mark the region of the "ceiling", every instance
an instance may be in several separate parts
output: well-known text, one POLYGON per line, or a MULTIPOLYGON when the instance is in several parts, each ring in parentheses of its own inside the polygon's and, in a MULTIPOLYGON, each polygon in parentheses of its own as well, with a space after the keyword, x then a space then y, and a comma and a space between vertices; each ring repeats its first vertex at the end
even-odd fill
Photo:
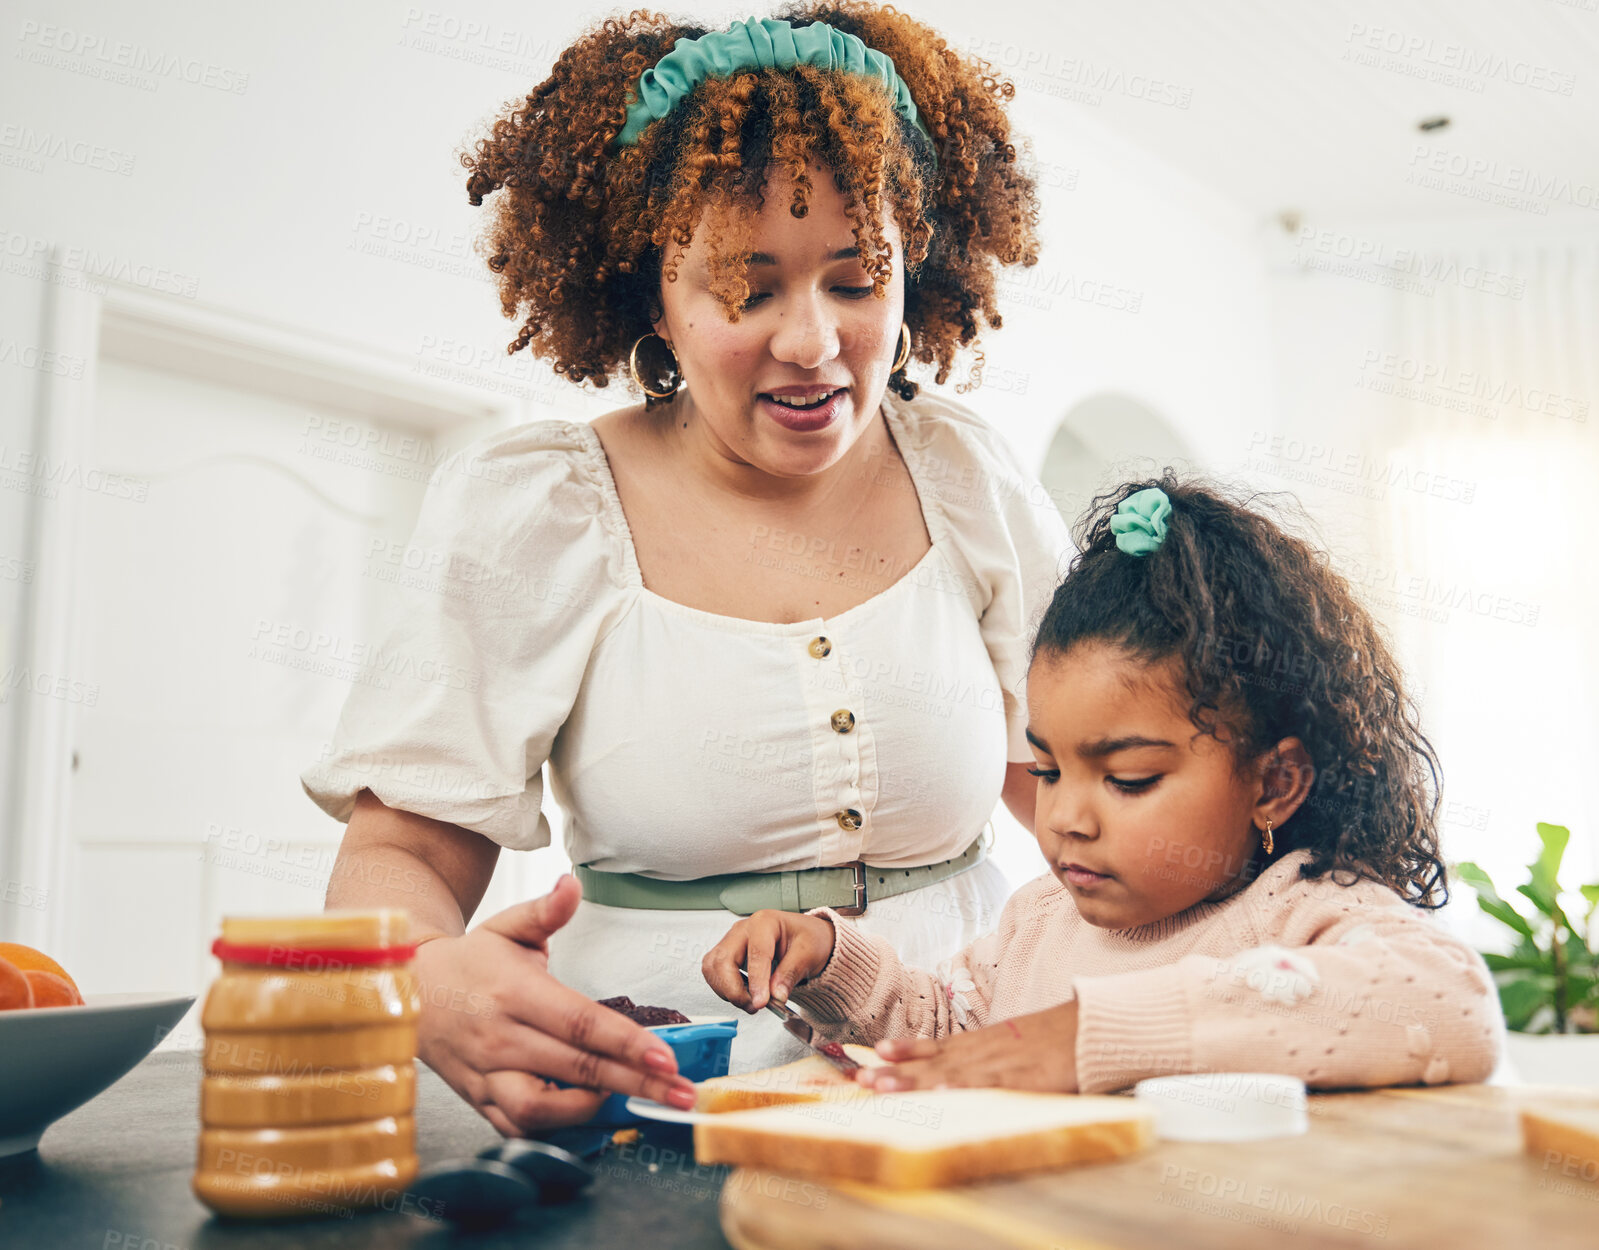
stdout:
POLYGON ((1061 100, 1061 107, 1081 111, 1264 220, 1291 211, 1310 221, 1536 221, 1599 224, 1599 0, 1387 0, 1382 4, 1331 0, 1193 0, 1004 0, 975 7, 966 0, 902 0, 902 7, 941 29, 957 47, 983 56, 1015 81, 1019 94, 1061 100), (1449 127, 1423 135, 1416 124, 1439 114, 1451 118, 1449 127))

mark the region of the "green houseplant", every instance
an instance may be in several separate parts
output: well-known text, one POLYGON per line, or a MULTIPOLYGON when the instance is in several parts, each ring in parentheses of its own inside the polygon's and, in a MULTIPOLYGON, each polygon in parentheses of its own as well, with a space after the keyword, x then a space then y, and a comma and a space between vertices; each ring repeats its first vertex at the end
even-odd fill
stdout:
MULTIPOLYGON (((1455 875, 1474 889, 1480 908, 1509 929, 1513 940, 1509 951, 1482 954, 1495 978, 1504 1016, 1513 1038, 1518 1034, 1599 1034, 1599 961, 1596 957, 1594 922, 1599 905, 1599 884, 1582 885, 1575 895, 1567 895, 1557 879, 1569 836, 1568 828, 1539 822, 1540 853, 1528 867, 1529 879, 1515 889, 1530 905, 1517 908, 1500 896, 1489 876, 1471 860, 1455 864, 1455 875), (1578 894, 1586 902, 1578 919, 1561 899, 1574 902, 1578 894)), ((1589 1061, 1599 1064, 1599 1050, 1595 1050, 1589 1061)), ((1524 1048, 1519 1067, 1527 1062, 1524 1048)))

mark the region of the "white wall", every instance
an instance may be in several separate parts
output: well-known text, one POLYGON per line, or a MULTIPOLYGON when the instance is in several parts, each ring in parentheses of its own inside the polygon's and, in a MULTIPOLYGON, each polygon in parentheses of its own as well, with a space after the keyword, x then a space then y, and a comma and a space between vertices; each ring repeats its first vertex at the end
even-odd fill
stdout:
MULTIPOLYGON (((1593 421, 1599 390, 1599 228, 1530 218, 1523 221, 1329 222, 1272 246, 1272 354, 1281 404, 1273 423, 1236 448, 1236 457, 1266 488, 1294 490, 1321 524, 1336 557, 1385 625, 1420 698, 1422 726, 1439 752, 1444 774, 1440 834, 1446 858, 1477 860, 1508 899, 1538 851, 1537 821, 1572 830, 1561 878, 1568 891, 1599 878, 1599 797, 1594 792, 1592 760, 1599 747, 1599 670, 1590 647, 1595 610, 1590 529, 1580 518, 1599 465, 1593 421), (1375 266, 1342 263, 1356 250, 1376 259, 1375 266)), ((1505 929, 1480 914, 1464 889, 1444 919, 1486 947, 1503 945, 1505 929)))

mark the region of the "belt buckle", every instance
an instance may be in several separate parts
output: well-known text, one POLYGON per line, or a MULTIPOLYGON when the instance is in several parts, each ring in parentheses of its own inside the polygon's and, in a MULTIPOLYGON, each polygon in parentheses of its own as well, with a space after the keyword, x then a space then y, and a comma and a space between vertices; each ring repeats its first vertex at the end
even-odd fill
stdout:
POLYGON ((863 861, 855 860, 839 866, 851 868, 854 874, 853 887, 855 900, 852 905, 832 908, 836 914, 846 917, 857 917, 865 913, 868 905, 866 875, 866 867, 863 861))

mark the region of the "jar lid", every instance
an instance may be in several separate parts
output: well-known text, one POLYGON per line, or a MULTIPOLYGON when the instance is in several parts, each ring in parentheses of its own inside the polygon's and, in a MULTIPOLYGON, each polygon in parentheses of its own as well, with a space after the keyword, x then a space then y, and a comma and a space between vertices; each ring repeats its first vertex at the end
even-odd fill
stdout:
POLYGON ((1302 1134, 1307 1131, 1307 1092, 1303 1080, 1279 1074, 1220 1072, 1146 1079, 1135 1084, 1134 1098, 1156 1112, 1156 1135, 1165 1140, 1223 1142, 1244 1141, 1302 1134))
POLYGON ((415 953, 416 944, 408 942, 409 916, 404 909, 375 909, 371 910, 339 910, 303 916, 223 917, 222 934, 211 946, 212 954, 225 962, 273 967, 306 972, 331 972, 363 966, 406 964, 415 953))
POLYGON ((403 945, 409 937, 409 915, 405 909, 382 908, 378 909, 337 909, 309 915, 223 917, 221 940, 226 945, 240 947, 276 946, 310 950, 381 948, 403 945))

